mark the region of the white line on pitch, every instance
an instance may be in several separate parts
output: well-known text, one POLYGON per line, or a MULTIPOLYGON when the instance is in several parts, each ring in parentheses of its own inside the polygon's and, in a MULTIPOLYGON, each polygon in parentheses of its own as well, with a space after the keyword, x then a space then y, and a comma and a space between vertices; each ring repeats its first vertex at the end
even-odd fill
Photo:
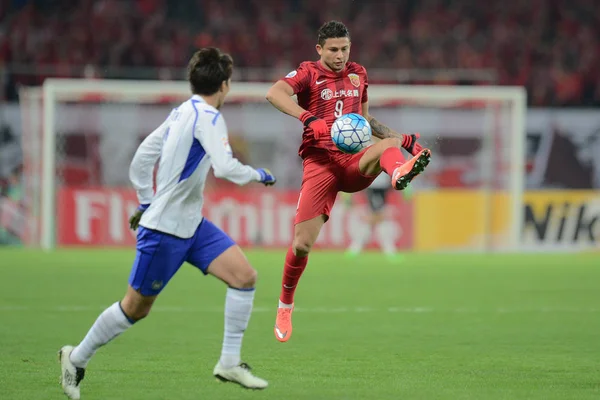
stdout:
MULTIPOLYGON (((524 308, 517 308, 501 307, 492 309, 488 308, 470 308, 466 307, 452 308, 437 308, 421 306, 419 307, 389 307, 385 308, 369 307, 325 307, 305 308, 299 307, 295 308, 295 312, 308 313, 372 313, 383 312, 405 314, 437 313, 446 314, 488 314, 492 313, 503 314, 528 313, 595 313, 600 312, 600 308, 554 307, 524 308)), ((64 305, 48 307, 40 306, 10 305, 0 305, 0 312, 16 312, 23 311, 46 312, 82 312, 95 311, 99 312, 103 310, 108 306, 78 306, 64 305)), ((154 306, 152 312, 193 313, 223 313, 223 307, 199 308, 175 306, 154 306)), ((275 312, 276 306, 272 307, 254 307, 253 312, 257 313, 270 312, 275 312)))

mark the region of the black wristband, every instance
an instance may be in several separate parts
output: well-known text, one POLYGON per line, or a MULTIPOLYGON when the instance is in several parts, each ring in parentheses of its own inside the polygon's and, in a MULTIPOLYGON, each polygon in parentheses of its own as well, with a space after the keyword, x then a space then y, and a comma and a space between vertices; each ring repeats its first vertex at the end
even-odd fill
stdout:
POLYGON ((318 119, 317 117, 313 116, 312 116, 308 118, 304 121, 304 126, 307 127, 314 121, 318 119))
POLYGON ((410 137, 411 137, 411 141, 410 145, 406 148, 407 151, 412 154, 414 147, 414 146, 416 142, 416 136, 415 134, 411 134, 410 137))

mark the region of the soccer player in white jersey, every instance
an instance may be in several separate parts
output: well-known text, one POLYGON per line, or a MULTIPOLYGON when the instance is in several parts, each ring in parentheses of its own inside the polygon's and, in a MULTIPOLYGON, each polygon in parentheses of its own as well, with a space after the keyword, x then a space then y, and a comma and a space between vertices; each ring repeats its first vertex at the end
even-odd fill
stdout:
POLYGON ((228 284, 225 304, 225 330, 221 356, 212 373, 219 379, 237 383, 246 388, 260 389, 267 388, 268 382, 253 375, 249 366, 240 359, 242 339, 251 314, 255 290, 256 273, 240 249, 229 236, 201 215, 204 186, 209 169, 213 168, 215 176, 227 179, 240 185, 257 182, 272 186, 276 179, 267 169, 256 169, 242 164, 232 156, 226 125, 219 109, 229 91, 233 65, 231 57, 215 48, 205 48, 195 53, 188 64, 188 76, 193 94, 191 98, 172 111, 166 120, 144 140, 137 150, 130 167, 130 179, 137 192, 140 206, 129 222, 132 229, 140 228, 137 237, 137 252, 130 276, 128 289, 123 299, 107 308, 97 319, 79 346, 63 346, 59 352, 62 388, 70 399, 80 399, 80 383, 83 378, 87 364, 98 349, 147 316, 157 296, 185 261, 207 274, 213 275, 228 284), (156 181, 156 192, 153 194, 153 169, 160 156, 160 160, 156 181))

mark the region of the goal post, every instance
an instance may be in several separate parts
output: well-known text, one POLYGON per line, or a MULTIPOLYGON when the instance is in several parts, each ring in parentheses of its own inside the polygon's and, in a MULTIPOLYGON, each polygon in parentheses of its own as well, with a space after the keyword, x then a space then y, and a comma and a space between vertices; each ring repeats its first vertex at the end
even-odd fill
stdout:
MULTIPOLYGON (((523 217, 523 200, 525 165, 525 139, 526 93, 522 87, 386 85, 371 84, 368 89, 371 112, 382 122, 393 121, 388 124, 399 132, 420 132, 426 145, 446 140, 440 131, 451 130, 456 137, 471 138, 477 142, 473 163, 479 163, 478 172, 481 176, 476 186, 480 192, 484 211, 480 213, 483 244, 473 245, 482 250, 515 251, 519 249, 523 217), (508 218, 508 227, 500 244, 489 246, 485 244, 493 234, 486 231, 496 218, 508 218), (508 209, 499 217, 494 211, 497 201, 492 193, 501 193, 508 201, 508 209), (436 127, 437 132, 428 132, 429 127, 436 127)), ((33 156, 25 159, 35 160, 36 165, 29 169, 39 173, 39 185, 32 190, 39 191, 32 199, 39 202, 39 215, 32 216, 40 235, 32 235, 32 244, 51 250, 56 244, 57 189, 61 184, 61 177, 57 170, 57 162, 63 157, 58 138, 65 134, 66 126, 80 106, 85 115, 102 112, 102 117, 85 117, 83 124, 102 124, 111 135, 125 135, 129 133, 114 132, 118 117, 123 117, 123 123, 132 124, 152 118, 163 119, 166 114, 154 116, 152 110, 155 105, 173 106, 190 97, 189 83, 182 81, 137 81, 115 80, 47 79, 41 88, 24 88, 21 92, 21 102, 30 106, 22 113, 24 120, 30 120, 28 136, 33 139, 24 143, 24 152, 33 156), (36 143, 41 146, 41 163, 35 159, 36 143), (117 113, 117 108, 122 112, 136 110, 129 118, 117 113), (36 125, 30 122, 41 118, 41 123, 36 125)), ((265 101, 265 96, 271 84, 233 82, 224 111, 229 126, 231 107, 235 107, 233 123, 242 134, 267 140, 285 127, 297 131, 295 140, 299 140, 299 128, 265 101)), ((427 184, 422 191, 436 192, 436 184, 427 184)), ((437 157, 434 148, 433 161, 437 157)), ((99 184, 107 184, 101 178, 99 184)), ((101 159, 106 164, 111 160, 101 159)))

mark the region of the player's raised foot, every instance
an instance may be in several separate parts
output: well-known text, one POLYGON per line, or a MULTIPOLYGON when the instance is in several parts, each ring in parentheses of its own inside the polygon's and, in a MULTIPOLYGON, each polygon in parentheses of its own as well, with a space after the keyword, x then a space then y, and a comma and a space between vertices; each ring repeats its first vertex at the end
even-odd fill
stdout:
POLYGON ((252 389, 263 389, 267 387, 269 382, 256 376, 251 372, 251 368, 247 363, 243 363, 231 368, 223 368, 219 362, 214 368, 213 375, 222 382, 229 382, 236 383, 245 388, 252 389))
POLYGON ((397 190, 402 190, 407 187, 410 182, 418 175, 424 171, 425 167, 429 164, 431 156, 431 151, 428 149, 423 149, 412 158, 399 167, 395 169, 392 175, 392 186, 397 190))
POLYGON ((77 367, 70 362, 70 355, 74 348, 73 346, 64 346, 58 351, 59 360, 61 367, 61 373, 60 382, 64 392, 69 399, 78 400, 80 399, 80 382, 84 379, 85 369, 77 367))
POLYGON ((291 336, 292 332, 292 325, 291 318, 293 310, 293 306, 291 307, 278 307, 276 321, 274 328, 274 333, 277 340, 281 342, 285 342, 289 340, 291 336))

